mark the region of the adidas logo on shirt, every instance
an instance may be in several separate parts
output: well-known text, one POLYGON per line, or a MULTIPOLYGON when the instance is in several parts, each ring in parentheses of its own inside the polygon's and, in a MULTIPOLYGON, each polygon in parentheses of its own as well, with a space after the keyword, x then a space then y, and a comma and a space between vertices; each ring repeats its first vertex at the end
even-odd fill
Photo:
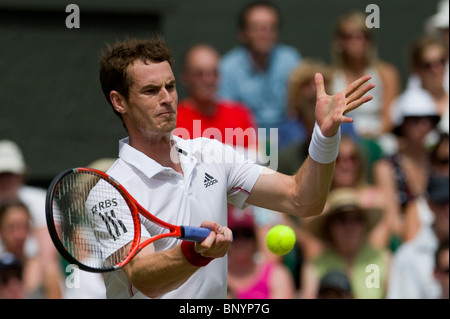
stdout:
POLYGON ((204 186, 206 188, 215 184, 219 181, 212 176, 207 173, 205 173, 204 186))

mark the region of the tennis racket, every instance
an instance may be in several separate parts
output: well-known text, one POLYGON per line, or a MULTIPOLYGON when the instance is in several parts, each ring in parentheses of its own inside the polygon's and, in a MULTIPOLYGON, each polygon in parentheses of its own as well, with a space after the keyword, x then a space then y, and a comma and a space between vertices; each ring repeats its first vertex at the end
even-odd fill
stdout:
POLYGON ((159 219, 151 214, 134 199, 121 184, 104 172, 88 168, 72 168, 64 171, 57 175, 50 185, 47 192, 46 205, 46 219, 50 235, 55 246, 61 255, 70 263, 78 265, 80 269, 92 272, 106 272, 119 269, 125 265, 144 247, 162 238, 173 237, 189 241, 202 242, 210 233, 209 229, 200 227, 172 225, 159 219), (161 227, 159 232, 141 243, 141 228, 140 215, 161 227))

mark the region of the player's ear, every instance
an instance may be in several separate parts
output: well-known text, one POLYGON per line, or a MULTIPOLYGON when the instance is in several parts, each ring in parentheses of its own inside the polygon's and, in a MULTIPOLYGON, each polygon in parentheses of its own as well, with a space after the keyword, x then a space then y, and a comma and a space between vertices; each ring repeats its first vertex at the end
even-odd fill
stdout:
POLYGON ((113 89, 110 93, 109 97, 114 109, 118 112, 122 114, 126 113, 126 107, 125 109, 126 103, 126 101, 124 97, 118 92, 114 90, 113 89))

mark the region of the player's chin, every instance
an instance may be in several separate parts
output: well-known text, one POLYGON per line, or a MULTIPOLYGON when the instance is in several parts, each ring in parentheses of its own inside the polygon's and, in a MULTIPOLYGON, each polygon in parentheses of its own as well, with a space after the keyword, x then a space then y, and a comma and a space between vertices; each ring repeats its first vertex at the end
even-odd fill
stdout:
POLYGON ((176 127, 176 118, 174 118, 174 119, 170 121, 166 121, 160 124, 160 131, 165 133, 169 133, 173 131, 176 127))

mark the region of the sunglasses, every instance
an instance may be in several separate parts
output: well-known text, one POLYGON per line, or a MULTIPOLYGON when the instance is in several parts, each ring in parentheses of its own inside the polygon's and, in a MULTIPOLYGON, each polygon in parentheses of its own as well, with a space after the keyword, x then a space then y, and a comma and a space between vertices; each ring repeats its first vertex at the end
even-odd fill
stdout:
POLYGON ((344 41, 356 40, 365 41, 370 39, 370 36, 362 32, 357 32, 353 33, 344 33, 340 34, 340 38, 344 41))
POLYGON ((449 158, 447 157, 445 158, 438 158, 436 159, 436 163, 437 165, 446 166, 444 165, 449 165, 449 158))
POLYGON ((334 221, 339 224, 347 224, 364 223, 365 219, 364 215, 358 212, 354 212, 356 213, 338 213, 338 214, 334 216, 333 221, 334 221))
POLYGON ((338 155, 337 159, 336 157, 336 162, 339 162, 350 161, 354 163, 354 162, 358 162, 359 158, 358 155, 353 154, 351 155, 346 155, 348 156, 342 155, 338 155))
POLYGON ((420 67, 425 70, 430 70, 435 67, 443 67, 445 64, 445 58, 441 58, 441 59, 433 61, 424 61, 420 63, 420 67))

